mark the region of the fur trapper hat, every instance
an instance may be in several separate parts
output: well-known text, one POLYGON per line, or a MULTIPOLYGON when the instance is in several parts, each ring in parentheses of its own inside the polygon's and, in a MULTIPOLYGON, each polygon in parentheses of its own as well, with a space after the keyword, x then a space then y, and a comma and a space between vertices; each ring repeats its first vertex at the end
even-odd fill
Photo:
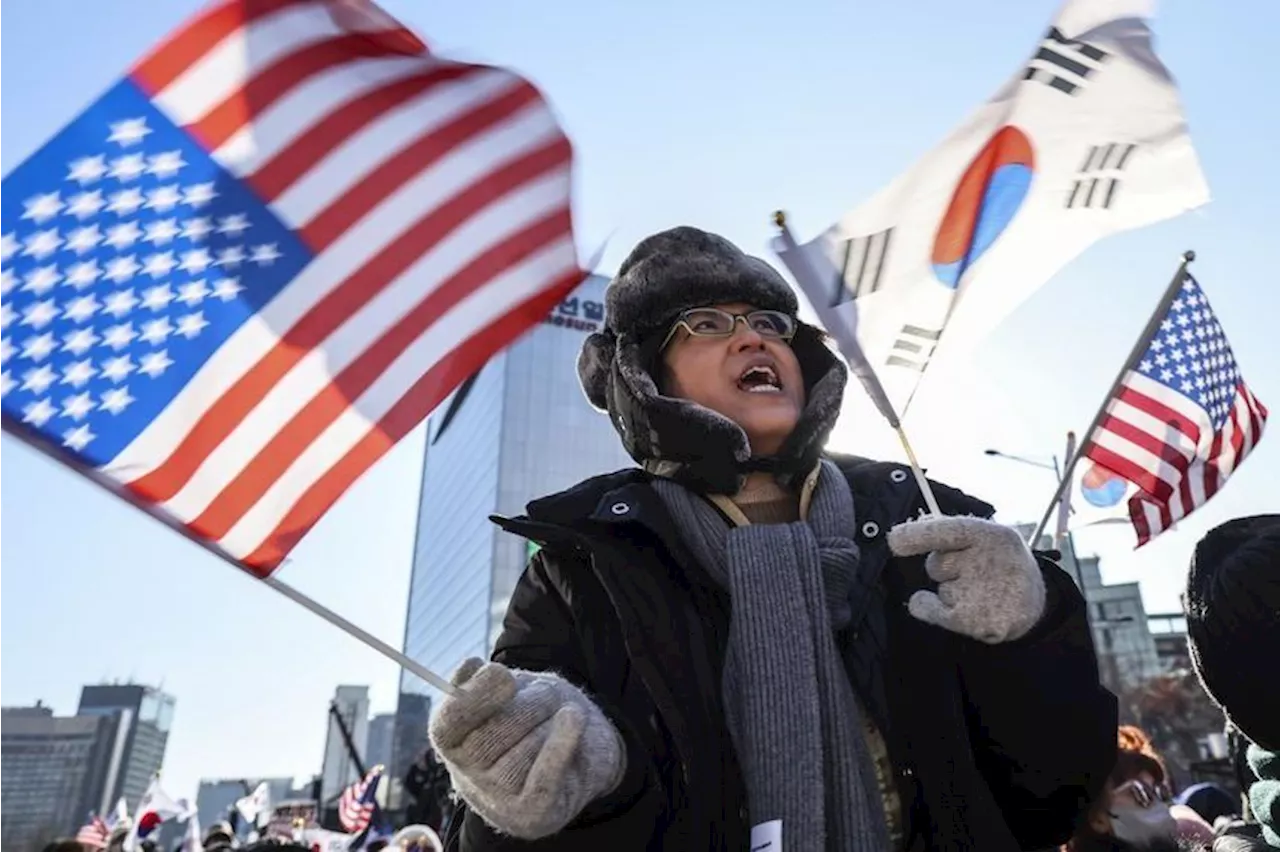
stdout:
POLYGON ((799 309, 795 294, 778 272, 763 260, 748 255, 722 237, 690 227, 679 227, 651 236, 638 244, 621 266, 606 292, 606 328, 588 337, 578 359, 579 376, 588 400, 598 409, 607 411, 629 454, 646 469, 707 493, 735 494, 748 472, 770 470, 786 485, 806 475, 814 465, 838 416, 848 373, 818 329, 799 322, 792 344, 805 380, 806 406, 797 425, 776 457, 754 458, 745 432, 733 421, 694 402, 662 395, 653 376, 661 355, 657 348, 680 313, 691 308, 738 302, 795 315, 799 309))

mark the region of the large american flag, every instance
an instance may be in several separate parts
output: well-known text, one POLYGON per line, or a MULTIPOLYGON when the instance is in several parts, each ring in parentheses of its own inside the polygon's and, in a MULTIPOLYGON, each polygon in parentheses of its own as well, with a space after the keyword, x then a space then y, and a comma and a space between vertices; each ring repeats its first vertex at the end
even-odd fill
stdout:
POLYGON ((87 847, 99 849, 106 847, 110 834, 110 830, 103 819, 96 815, 91 815, 87 823, 79 829, 75 839, 79 843, 87 847))
POLYGON ((1125 373, 1100 422, 1084 445, 1083 456, 1137 486, 1127 509, 1141 546, 1196 509, 1217 493, 1261 438, 1268 411, 1245 384, 1226 336, 1199 284, 1188 273, 1134 364, 1125 373))
POLYGON ((338 809, 339 820, 344 829, 353 834, 365 831, 377 810, 376 792, 383 773, 382 767, 375 767, 368 772, 365 777, 344 789, 339 798, 338 809))
POLYGON ((159 517, 265 577, 344 491, 466 377, 543 317, 581 278, 570 220, 570 144, 534 86, 507 70, 438 59, 402 25, 365 0, 225 0, 181 27, 2 182, 4 427, 56 455, 159 517))

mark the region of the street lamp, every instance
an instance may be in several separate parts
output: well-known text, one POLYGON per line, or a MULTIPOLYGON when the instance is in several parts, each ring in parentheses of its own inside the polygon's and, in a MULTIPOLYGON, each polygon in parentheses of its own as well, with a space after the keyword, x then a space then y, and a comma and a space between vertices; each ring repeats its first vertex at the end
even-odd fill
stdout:
MULTIPOLYGON (((1071 554, 1071 561, 1075 567, 1076 580, 1083 594, 1084 591, 1083 578, 1076 555, 1073 541, 1067 528, 1071 509, 1069 497, 1064 493, 1060 499, 1058 522, 1054 539, 1055 547, 1061 551, 1064 540, 1068 543, 1071 554)), ((1062 486, 1063 472, 1058 455, 1051 456, 1052 464, 1032 458, 1004 452, 994 448, 986 448, 983 453, 990 457, 996 457, 1039 468, 1053 471, 1057 485, 1062 486)), ((1068 466, 1072 463, 1076 452, 1076 437, 1074 431, 1068 431, 1065 454, 1068 466)), ((1034 540, 1030 545, 1035 546, 1034 540)))
POLYGON ((1061 480, 1059 460, 1056 455, 1051 457, 1053 463, 1049 463, 1031 458, 1008 453, 992 448, 988 448, 983 451, 986 456, 996 457, 1040 468, 1054 471, 1057 479, 1061 480))

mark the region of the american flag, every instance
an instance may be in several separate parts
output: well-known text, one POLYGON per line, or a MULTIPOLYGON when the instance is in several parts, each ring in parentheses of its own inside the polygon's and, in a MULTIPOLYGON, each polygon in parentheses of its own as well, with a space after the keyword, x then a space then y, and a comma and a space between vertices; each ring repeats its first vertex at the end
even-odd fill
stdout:
POLYGON ((408 30, 366 0, 225 0, 178 29, 2 182, 3 425, 260 576, 266 576, 348 487, 468 376, 538 321, 582 280, 570 219, 571 148, 549 107, 530 83, 507 70, 437 58, 408 30))
POLYGON ((1137 487, 1128 503, 1128 512, 1141 546, 1199 507, 1216 494, 1261 438, 1268 411, 1245 384, 1226 336, 1199 284, 1188 273, 1147 342, 1144 350, 1124 375, 1099 424, 1087 439, 1082 455, 1137 487))
POLYGON ((339 799, 338 811, 340 823, 347 832, 355 834, 362 832, 368 827, 377 808, 376 792, 383 773, 382 767, 375 767, 368 772, 365 777, 344 789, 339 799))
POLYGON ((78 843, 88 847, 101 849, 106 847, 110 834, 110 830, 103 819, 96 815, 92 815, 87 823, 80 828, 75 838, 78 843))

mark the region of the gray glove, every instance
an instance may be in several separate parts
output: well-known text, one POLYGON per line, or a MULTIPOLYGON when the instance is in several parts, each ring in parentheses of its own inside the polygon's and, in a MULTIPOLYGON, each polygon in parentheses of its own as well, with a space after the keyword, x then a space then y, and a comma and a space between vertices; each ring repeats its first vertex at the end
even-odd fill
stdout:
POLYGON ((625 744, 611 721, 582 691, 555 674, 522 671, 472 658, 463 663, 451 680, 462 689, 462 696, 446 696, 430 722, 430 738, 450 773, 455 788, 470 807, 495 829, 523 840, 533 840, 552 835, 565 827, 592 801, 611 792, 621 781, 625 768, 625 744))
POLYGON ((915 618, 993 645, 1026 635, 1042 617, 1046 600, 1044 580, 1036 560, 1015 530, 986 520, 973 517, 928 517, 894 526, 887 538, 892 552, 900 557, 929 553, 925 565, 928 575, 939 584, 937 593, 921 590, 912 595, 907 607, 915 618))

